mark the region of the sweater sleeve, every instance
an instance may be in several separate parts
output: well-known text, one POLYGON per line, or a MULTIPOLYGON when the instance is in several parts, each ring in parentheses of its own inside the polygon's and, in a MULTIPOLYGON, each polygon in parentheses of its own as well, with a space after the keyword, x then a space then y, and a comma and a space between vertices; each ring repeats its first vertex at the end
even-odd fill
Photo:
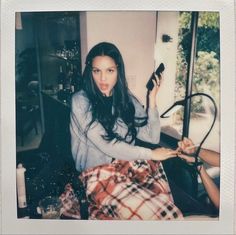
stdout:
MULTIPOLYGON (((97 148, 106 155, 112 158, 120 159, 124 160, 151 159, 151 149, 146 148, 137 146, 134 146, 123 141, 118 141, 114 140, 107 142, 109 141, 104 140, 102 136, 104 136, 106 132, 102 125, 95 121, 89 128, 87 132, 87 138, 88 142, 90 142, 97 148)), ((72 98, 71 122, 73 122, 72 128, 78 128, 85 136, 86 129, 88 125, 91 121, 92 117, 91 111, 89 109, 89 103, 88 99, 84 96, 80 95, 74 95, 72 98)), ((73 145, 72 148, 73 150, 73 145)))

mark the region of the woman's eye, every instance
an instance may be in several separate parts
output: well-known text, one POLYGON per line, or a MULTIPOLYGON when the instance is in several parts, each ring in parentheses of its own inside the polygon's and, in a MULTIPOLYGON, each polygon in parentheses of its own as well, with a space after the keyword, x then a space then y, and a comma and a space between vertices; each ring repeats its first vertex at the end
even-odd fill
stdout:
POLYGON ((92 70, 93 73, 99 73, 99 70, 97 69, 92 70))
POLYGON ((113 73, 114 71, 114 69, 108 69, 109 74, 110 73, 113 73))

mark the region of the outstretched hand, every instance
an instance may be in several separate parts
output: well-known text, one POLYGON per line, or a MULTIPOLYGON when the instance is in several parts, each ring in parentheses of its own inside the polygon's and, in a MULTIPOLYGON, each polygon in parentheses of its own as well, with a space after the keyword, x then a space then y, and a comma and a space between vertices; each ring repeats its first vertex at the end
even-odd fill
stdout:
POLYGON ((183 160, 184 160, 188 163, 195 163, 195 157, 186 155, 181 153, 178 153, 178 157, 182 159, 183 160))
POLYGON ((183 140, 178 142, 178 146, 177 150, 182 153, 188 154, 192 154, 196 152, 196 147, 191 139, 184 137, 183 140))
POLYGON ((196 147, 191 139, 189 138, 184 137, 183 140, 178 142, 178 148, 176 149, 178 152, 178 157, 179 157, 183 160, 184 160, 188 163, 195 163, 195 157, 193 156, 189 156, 196 152, 196 147))
POLYGON ((161 147, 163 148, 157 148, 153 150, 152 151, 152 160, 160 161, 169 159, 170 158, 178 157, 177 156, 178 152, 177 150, 167 149, 169 148, 165 148, 161 147))

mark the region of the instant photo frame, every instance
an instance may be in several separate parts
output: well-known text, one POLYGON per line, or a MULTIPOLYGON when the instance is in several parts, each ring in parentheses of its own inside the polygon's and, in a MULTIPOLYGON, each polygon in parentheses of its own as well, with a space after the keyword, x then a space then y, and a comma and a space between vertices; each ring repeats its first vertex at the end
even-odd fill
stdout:
MULTIPOLYGON (((58 0, 54 1, 46 0, 36 1, 20 0, 16 1, 10 0, 1 0, 1 80, 0 87, 1 141, 0 145, 1 157, 1 182, 0 186, 1 198, 1 233, 4 234, 207 234, 235 234, 236 209, 235 205, 236 201, 235 192, 236 177, 235 172, 236 167, 235 162, 235 71, 236 64, 235 61, 235 14, 236 16, 235 3, 233 0, 217 0, 213 1, 209 0, 187 1, 181 0, 177 1, 155 0, 148 1, 144 0, 129 0, 111 1, 101 0, 97 1, 87 0, 79 0, 81 1, 69 0, 64 1, 58 0), (221 174, 220 200, 219 217, 211 220, 200 218, 196 220, 191 219, 187 220, 169 221, 117 221, 51 220, 21 219, 17 218, 16 177, 16 143, 15 104, 15 58, 16 54, 15 47, 15 21, 16 13, 23 12, 49 12, 64 11, 98 12, 141 11, 155 11, 159 12, 190 11, 202 12, 200 11, 219 12, 220 16, 220 101, 221 105, 219 110, 221 118, 220 130, 221 174)), ((132 74, 130 74, 130 84, 135 90, 137 84, 132 74)), ((18 19, 17 24, 18 28, 24 27, 18 19)), ((108 39, 112 40, 111 36, 107 35, 108 39)), ((140 27, 140 31, 145 30, 140 27)), ((82 63, 85 59, 86 58, 82 58, 82 63)), ((132 42, 128 42, 132 46, 132 42)))

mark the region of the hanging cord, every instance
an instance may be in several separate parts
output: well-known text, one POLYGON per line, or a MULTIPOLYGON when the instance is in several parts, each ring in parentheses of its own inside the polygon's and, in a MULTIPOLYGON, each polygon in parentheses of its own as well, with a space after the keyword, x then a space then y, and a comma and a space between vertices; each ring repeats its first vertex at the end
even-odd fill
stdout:
POLYGON ((218 111, 217 108, 216 104, 214 100, 210 95, 203 93, 197 93, 190 95, 184 98, 186 99, 184 99, 176 102, 176 104, 182 104, 184 102, 185 104, 186 100, 187 100, 195 96, 204 96, 208 98, 212 101, 215 111, 214 117, 211 125, 208 131, 200 143, 195 153, 190 155, 191 156, 195 158, 195 162, 190 164, 188 163, 189 165, 193 167, 198 174, 200 174, 200 173, 203 163, 200 159, 199 154, 201 150, 202 146, 206 139, 209 135, 215 123, 217 116, 218 111), (202 166, 199 168, 197 167, 202 166))
POLYGON ((196 151, 193 155, 195 157, 195 161, 194 166, 195 168, 199 175, 200 173, 200 171, 202 167, 201 165, 203 164, 199 157, 199 154, 201 150, 202 146, 206 139, 209 135, 215 123, 217 116, 217 112, 218 112, 216 104, 213 98, 210 96, 204 93, 196 93, 190 96, 192 97, 197 96, 199 95, 207 97, 212 101, 215 111, 214 118, 212 122, 211 126, 205 136, 202 140, 198 147, 196 151), (198 167, 198 166, 201 166, 199 170, 198 167))

